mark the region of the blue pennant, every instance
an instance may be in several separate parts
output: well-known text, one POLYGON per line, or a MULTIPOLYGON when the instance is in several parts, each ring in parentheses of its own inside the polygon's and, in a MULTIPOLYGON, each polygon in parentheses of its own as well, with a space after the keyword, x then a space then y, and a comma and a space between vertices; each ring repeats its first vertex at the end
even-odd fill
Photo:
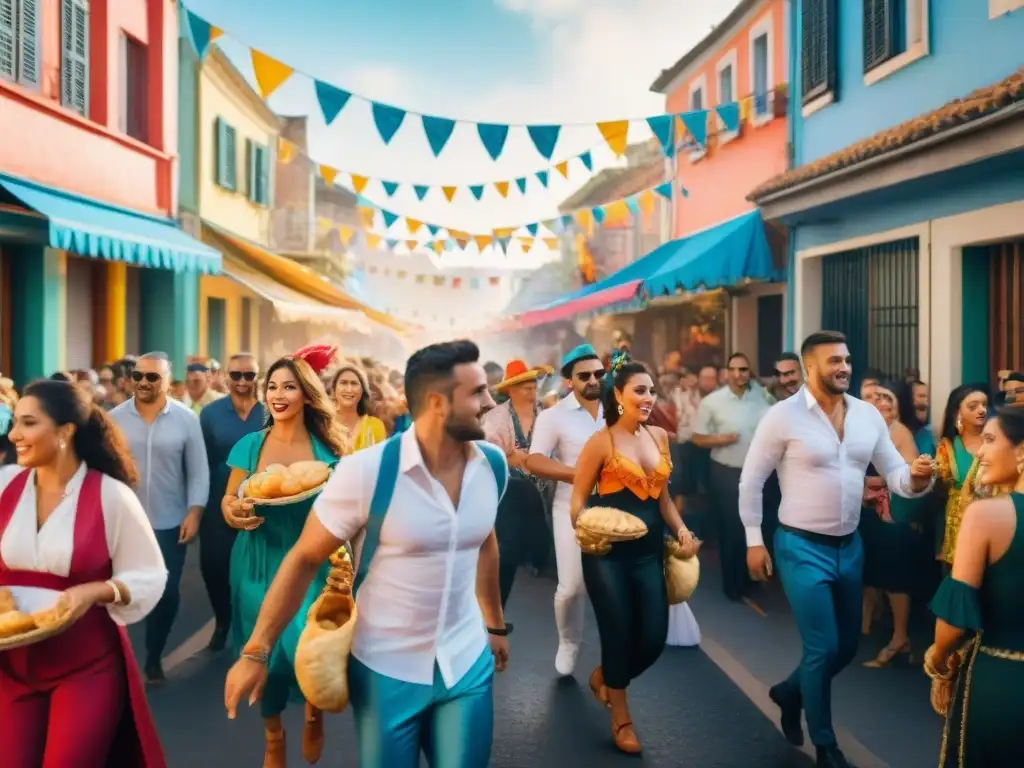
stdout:
POLYGON ((561 217, 561 223, 563 232, 572 225, 573 218, 571 214, 566 214, 561 217))
POLYGON ((484 189, 484 185, 470 185, 469 188, 472 194, 478 201, 482 199, 484 189))
POLYGON ((592 156, 590 151, 587 151, 578 156, 583 164, 589 171, 593 171, 593 165, 592 156))
POLYGON ((518 188, 522 194, 526 193, 527 184, 527 180, 524 176, 523 178, 518 178, 515 180, 518 188))
POLYGON ((604 221, 606 217, 605 210, 601 207, 595 207, 590 210, 593 216, 598 225, 601 225, 604 221))
POLYGON ((387 210, 381 209, 381 211, 385 225, 385 228, 390 228, 390 226, 396 222, 399 217, 398 215, 387 210))
POLYGON ((654 191, 666 199, 671 200, 672 198, 672 182, 666 182, 654 188, 654 191))
POLYGON ((436 158, 439 155, 449 140, 452 134, 456 123, 452 119, 425 115, 421 118, 425 136, 436 158))
POLYGON ((526 228, 530 235, 536 237, 538 233, 538 224, 536 223, 526 224, 526 228))
POLYGON ((428 193, 430 188, 429 186, 421 185, 414 185, 414 191, 418 199, 422 201, 428 193))
POLYGON ((503 253, 507 254, 508 246, 510 241, 510 237, 504 237, 496 239, 503 253))
POLYGON ((386 181, 380 181, 388 197, 393 196, 399 187, 399 183, 386 181))
POLYGON ((626 205, 631 214, 636 215, 640 213, 638 199, 636 195, 632 195, 624 200, 626 205))
POLYGON ((316 95, 327 125, 331 124, 350 100, 351 94, 319 80, 315 80, 315 87, 316 95))
POLYGON ((682 122, 697 144, 704 146, 707 138, 707 110, 698 110, 680 114, 682 122))
POLYGON ((550 160, 552 156, 559 137, 561 125, 528 125, 527 131, 537 150, 545 159, 550 160))
POLYGON ((425 224, 431 236, 436 236, 439 230, 439 226, 431 224, 425 224))
POLYGON ((543 187, 546 188, 548 187, 549 171, 545 170, 543 171, 538 171, 536 174, 537 179, 538 179, 543 187))
POLYGON ((388 248, 392 250, 396 248, 399 244, 399 241, 395 239, 386 239, 385 242, 388 248))
POLYGON ((187 9, 185 9, 190 38, 199 59, 202 60, 205 56, 210 43, 211 31, 211 25, 204 19, 198 16, 187 9))
POLYGON ((685 199, 689 197, 689 193, 687 188, 680 186, 680 191, 685 199))
POLYGON ((477 126, 477 132, 486 150, 493 160, 497 160, 502 152, 508 136, 509 126, 505 125, 479 123, 477 126))
POLYGON ((374 121, 380 135, 385 144, 389 144, 392 139, 404 121, 406 114, 405 110, 390 105, 372 102, 372 112, 374 121))
POLYGON ((716 107, 717 112, 722 121, 727 132, 734 132, 738 130, 740 118, 739 107, 738 103, 734 102, 730 102, 716 107))
POLYGON ((672 115, 665 114, 647 118, 647 122, 652 132, 658 140, 661 145, 663 153, 667 156, 673 155, 673 129, 674 121, 672 115))

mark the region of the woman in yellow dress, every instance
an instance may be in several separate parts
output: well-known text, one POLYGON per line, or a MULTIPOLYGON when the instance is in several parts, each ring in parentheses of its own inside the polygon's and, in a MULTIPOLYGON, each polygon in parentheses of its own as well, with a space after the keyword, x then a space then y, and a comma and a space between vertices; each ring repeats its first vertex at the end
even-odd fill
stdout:
POLYGON ((331 384, 331 390, 336 408, 338 420, 348 439, 350 451, 355 452, 382 442, 387 438, 387 431, 383 422, 377 417, 370 414, 370 391, 365 373, 356 365, 348 363, 341 366, 334 374, 331 384))

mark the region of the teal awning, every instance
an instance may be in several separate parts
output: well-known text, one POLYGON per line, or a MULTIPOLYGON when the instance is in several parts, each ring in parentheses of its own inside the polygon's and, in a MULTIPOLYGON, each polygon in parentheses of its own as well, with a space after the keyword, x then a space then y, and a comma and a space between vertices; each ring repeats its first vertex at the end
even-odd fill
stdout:
POLYGON ((50 247, 71 252, 81 256, 124 262, 142 267, 159 267, 181 272, 219 273, 221 269, 221 254, 181 231, 172 219, 154 217, 27 181, 0 174, 0 187, 15 197, 22 204, 45 217, 48 223, 48 243, 50 247))

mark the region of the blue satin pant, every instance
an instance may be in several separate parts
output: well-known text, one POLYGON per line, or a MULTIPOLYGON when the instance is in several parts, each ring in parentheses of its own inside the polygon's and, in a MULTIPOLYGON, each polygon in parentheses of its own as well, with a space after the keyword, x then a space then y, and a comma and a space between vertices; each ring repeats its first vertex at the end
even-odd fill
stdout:
POLYGON ((445 686, 440 671, 435 664, 433 685, 425 685, 400 681, 372 671, 353 656, 349 662, 349 686, 357 737, 360 768, 418 768, 421 750, 432 768, 486 768, 490 761, 493 730, 493 690, 494 658, 488 646, 471 669, 450 689, 445 686))

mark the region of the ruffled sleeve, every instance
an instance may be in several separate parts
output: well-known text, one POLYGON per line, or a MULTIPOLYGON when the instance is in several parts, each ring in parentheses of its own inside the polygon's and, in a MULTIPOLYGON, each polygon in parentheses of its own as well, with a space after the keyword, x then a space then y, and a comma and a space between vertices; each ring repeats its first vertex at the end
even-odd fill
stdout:
POLYGON ((252 473, 259 455, 259 450, 265 435, 265 430, 245 435, 236 442, 228 455, 227 464, 231 469, 238 469, 250 474, 252 473))
POLYGON ((970 631, 980 631, 982 627, 981 607, 978 590, 947 575, 941 583, 930 604, 930 609, 936 617, 957 628, 970 631))

